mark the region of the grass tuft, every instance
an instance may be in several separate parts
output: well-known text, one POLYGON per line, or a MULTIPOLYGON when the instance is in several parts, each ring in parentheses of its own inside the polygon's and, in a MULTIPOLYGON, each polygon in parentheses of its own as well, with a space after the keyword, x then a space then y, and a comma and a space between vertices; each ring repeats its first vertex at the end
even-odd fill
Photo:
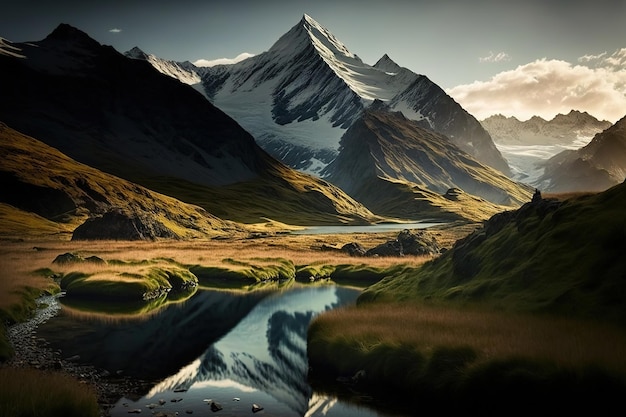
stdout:
POLYGON ((47 417, 52 416, 75 417, 99 417, 96 392, 92 387, 79 383, 76 379, 61 373, 43 371, 30 369, 0 368, 0 415, 4 416, 25 417, 47 417))

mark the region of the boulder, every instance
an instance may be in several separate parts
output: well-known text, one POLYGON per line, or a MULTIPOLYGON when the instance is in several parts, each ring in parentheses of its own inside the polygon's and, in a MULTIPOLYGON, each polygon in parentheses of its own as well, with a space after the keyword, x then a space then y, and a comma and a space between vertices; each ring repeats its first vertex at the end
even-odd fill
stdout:
POLYGON ((121 210, 112 210, 102 215, 90 218, 74 230, 72 240, 154 240, 161 238, 177 239, 178 237, 174 232, 165 226, 159 221, 149 215, 141 213, 128 213, 121 210))
POLYGON ((406 228, 398 235, 397 239, 401 244, 404 255, 436 255, 440 253, 440 248, 435 238, 426 232, 422 231, 412 232, 406 228))
POLYGON ((404 255, 402 246, 400 242, 396 239, 394 240, 390 240, 373 248, 366 251, 365 256, 380 256, 385 257, 400 256, 404 255))
POLYGON ((341 247, 341 252, 346 253, 351 256, 364 256, 366 253, 366 249, 360 244, 356 242, 352 242, 346 244, 341 247))

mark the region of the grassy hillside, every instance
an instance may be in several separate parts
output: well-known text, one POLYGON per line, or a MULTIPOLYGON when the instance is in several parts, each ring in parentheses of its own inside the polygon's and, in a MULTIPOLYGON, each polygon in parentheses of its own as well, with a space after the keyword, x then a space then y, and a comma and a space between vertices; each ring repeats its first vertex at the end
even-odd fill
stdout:
POLYGON ((248 181, 217 187, 206 186, 170 177, 155 177, 139 179, 141 183, 149 187, 187 202, 202 207, 221 218, 248 224, 262 223, 270 219, 283 223, 295 225, 344 224, 366 224, 381 221, 386 218, 376 215, 367 208, 330 183, 287 167, 278 163, 264 175, 248 181))
MULTIPOLYGON (((508 408, 512 403, 521 414, 531 414, 539 408, 546 412, 576 412, 581 407, 590 407, 600 414, 610 412, 626 394, 626 264, 622 248, 626 235, 626 187, 624 183, 598 194, 576 194, 565 199, 535 198, 517 210, 497 214, 442 255, 421 265, 399 268, 365 290, 359 298, 357 307, 334 311, 316 318, 309 329, 308 352, 314 385, 323 386, 339 376, 348 383, 348 389, 373 393, 387 408, 390 402, 408 412, 416 404, 438 407, 439 411, 487 412, 500 405, 508 408)), ((347 396, 345 386, 336 391, 347 396)))
POLYGON ((457 242, 453 248, 439 258, 428 263, 418 270, 408 272, 399 277, 391 277, 372 287, 362 296, 362 300, 384 299, 405 300, 436 300, 466 303, 479 302, 502 310, 562 313, 575 316, 616 321, 626 325, 626 260, 621 249, 626 237, 626 217, 623 212, 626 201, 626 184, 621 184, 602 193, 581 195, 562 201, 554 199, 542 199, 525 204, 518 210, 501 213, 491 218, 482 229, 457 242))
POLYGON ((5 191, 0 195, 0 232, 4 237, 17 236, 23 237, 36 236, 40 238, 42 234, 70 237, 72 231, 90 216, 102 213, 115 208, 134 213, 144 214, 156 219, 182 238, 209 237, 245 232, 241 225, 219 219, 200 207, 188 204, 79 163, 69 158, 57 150, 31 137, 22 134, 0 123, 0 147, 3 157, 0 161, 0 177, 5 191))

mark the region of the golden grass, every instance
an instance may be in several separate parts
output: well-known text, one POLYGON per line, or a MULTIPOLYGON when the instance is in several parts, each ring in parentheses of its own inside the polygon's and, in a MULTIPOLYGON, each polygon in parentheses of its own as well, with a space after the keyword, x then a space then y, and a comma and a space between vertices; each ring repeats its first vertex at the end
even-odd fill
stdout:
POLYGON ((0 368, 0 416, 38 417, 59 416, 70 417, 95 417, 99 416, 96 391, 90 386, 80 383, 70 376, 56 372, 48 372, 30 369, 0 368), (36 391, 33 387, 37 387, 36 391))
MULTIPOLYGON (((295 265, 359 265, 364 264, 377 268, 387 268, 401 263, 414 266, 421 264, 431 258, 407 256, 399 258, 375 257, 368 258, 354 257, 334 251, 321 251, 322 245, 338 247, 350 242, 358 242, 368 249, 396 237, 396 232, 382 233, 362 233, 331 235, 279 235, 250 239, 240 238, 209 240, 167 241, 146 242, 142 241, 84 241, 52 240, 4 241, 0 247, 0 309, 6 309, 20 300, 20 288, 32 287, 44 290, 55 286, 52 280, 34 272, 46 268, 62 274, 78 271, 88 274, 108 274, 115 276, 125 273, 145 274, 152 267, 169 265, 173 262, 183 265, 197 265, 235 268, 233 264, 224 261, 230 259, 244 262, 253 260, 258 263, 267 258, 279 258, 289 260, 295 265), (93 263, 69 264, 52 264, 56 257, 67 252, 76 253, 84 257, 97 256, 107 261, 122 261, 103 265, 93 263)), ((433 227, 433 233, 442 246, 451 246, 456 239, 469 233, 477 225, 461 225, 457 227, 442 226, 440 230, 433 227)))
POLYGON ((477 363, 493 360, 522 358, 539 361, 549 361, 563 367, 577 367, 591 365, 626 373, 626 333, 623 329, 606 324, 560 317, 516 314, 473 309, 464 309, 408 304, 373 304, 364 306, 334 310, 317 317, 314 322, 322 331, 321 337, 331 344, 334 339, 353 340, 365 354, 381 344, 393 346, 408 345, 428 356, 439 347, 468 347, 477 353, 477 363))

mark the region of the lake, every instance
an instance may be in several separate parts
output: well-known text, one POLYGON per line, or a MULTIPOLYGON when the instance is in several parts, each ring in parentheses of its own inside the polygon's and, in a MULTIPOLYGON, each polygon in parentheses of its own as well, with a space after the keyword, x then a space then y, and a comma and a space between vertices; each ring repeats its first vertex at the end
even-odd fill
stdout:
POLYGON ((128 416, 130 411, 141 409, 140 415, 208 414, 214 401, 221 407, 217 416, 251 416, 253 403, 264 409, 253 414, 271 416, 383 417, 387 415, 364 406, 341 401, 333 396, 314 392, 307 382, 308 365, 306 340, 309 323, 319 313, 354 303, 360 290, 328 285, 324 286, 297 286, 284 290, 243 293, 207 290, 200 290, 186 302, 169 306, 154 314, 140 317, 99 318, 93 315, 74 314, 62 308, 58 315, 40 327, 38 334, 63 352, 64 357, 79 355, 82 362, 144 380, 155 381, 151 389, 140 398, 121 398, 110 411, 110 416, 128 416))
POLYGON ((410 223, 389 223, 369 225, 348 225, 326 226, 313 226, 291 232, 293 234, 332 234, 355 233, 374 233, 391 232, 395 231, 399 232, 405 229, 413 230, 416 229, 423 229, 444 224, 440 222, 414 222, 410 223))

